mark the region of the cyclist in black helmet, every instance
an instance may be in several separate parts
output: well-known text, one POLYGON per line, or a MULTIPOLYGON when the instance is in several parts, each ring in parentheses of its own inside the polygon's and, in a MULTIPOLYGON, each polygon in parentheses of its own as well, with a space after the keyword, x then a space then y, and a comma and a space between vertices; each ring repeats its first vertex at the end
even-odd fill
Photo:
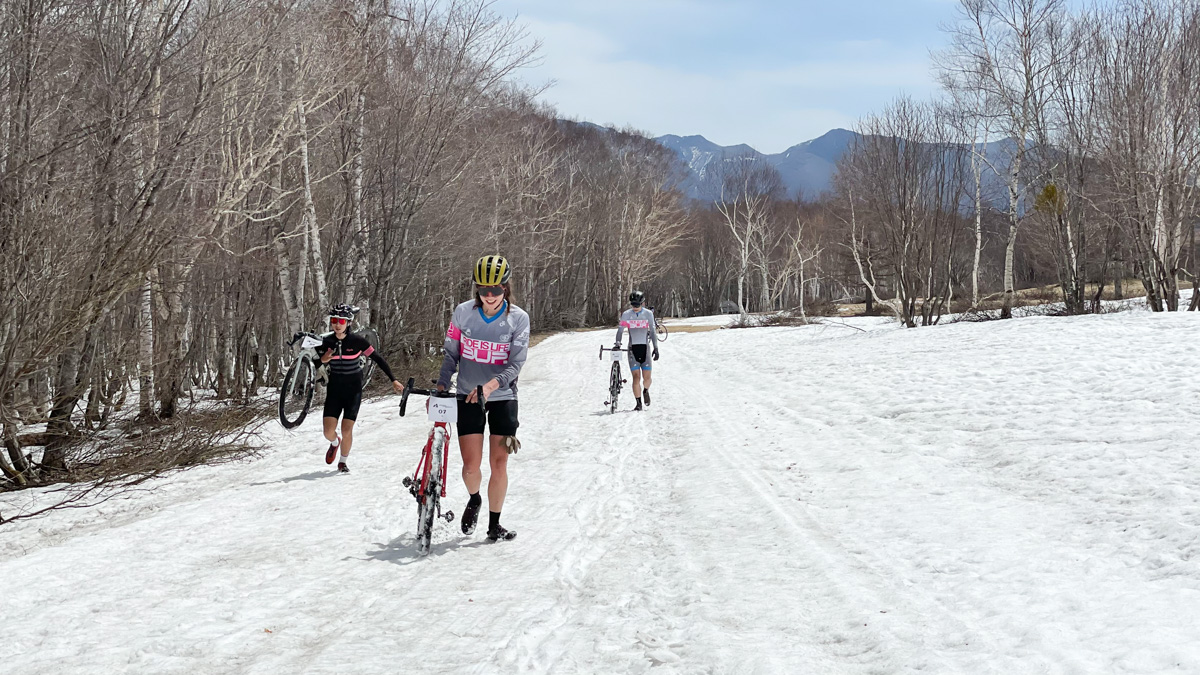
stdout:
POLYGON ((658 340, 655 330, 655 320, 652 310, 643 307, 645 297, 643 292, 636 290, 629 295, 630 308, 622 312, 614 347, 620 349, 624 330, 629 329, 630 348, 628 354, 628 362, 631 373, 633 395, 636 400, 635 411, 643 411, 643 399, 646 407, 650 405, 651 361, 659 359, 658 340), (653 351, 648 355, 648 338, 653 344, 653 351))
POLYGON ((323 415, 324 437, 331 442, 325 457, 326 464, 332 464, 340 448, 339 472, 348 473, 348 459, 353 439, 352 434, 361 402, 363 386, 361 356, 371 358, 392 383, 395 393, 402 393, 403 385, 395 379, 387 363, 374 349, 365 337, 349 330, 357 309, 345 304, 339 304, 330 309, 329 320, 332 332, 324 338, 322 345, 316 348, 323 364, 329 364, 329 376, 323 415), (340 436, 337 432, 339 415, 342 419, 340 436))

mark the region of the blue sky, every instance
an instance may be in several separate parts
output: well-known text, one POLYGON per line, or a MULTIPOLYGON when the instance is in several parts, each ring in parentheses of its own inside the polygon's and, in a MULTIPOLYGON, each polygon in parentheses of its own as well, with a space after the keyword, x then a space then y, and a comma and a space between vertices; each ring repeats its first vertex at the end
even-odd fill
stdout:
POLYGON ((923 98, 937 89, 928 53, 947 44, 938 24, 955 19, 957 3, 953 0, 830 0, 826 2, 766 0, 497 0, 492 9, 503 16, 516 17, 542 45, 540 64, 521 73, 520 78, 533 85, 555 82, 541 97, 557 107, 561 115, 622 127, 628 125, 655 136, 700 134, 724 146, 744 142, 763 152, 778 152, 837 127, 851 127, 858 118, 882 107, 900 92, 923 98))

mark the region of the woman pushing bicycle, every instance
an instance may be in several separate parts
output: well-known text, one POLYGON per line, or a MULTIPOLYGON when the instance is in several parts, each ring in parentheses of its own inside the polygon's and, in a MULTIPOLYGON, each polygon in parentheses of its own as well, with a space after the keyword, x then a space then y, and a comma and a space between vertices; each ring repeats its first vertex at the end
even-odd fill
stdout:
POLYGON ((530 335, 530 321, 526 312, 511 303, 511 269, 506 259, 496 254, 478 259, 473 272, 474 298, 455 307, 444 343, 444 358, 437 385, 438 390, 445 390, 457 370, 457 394, 465 394, 467 403, 477 402, 477 387, 482 385, 487 415, 478 406, 464 405, 458 408, 458 435, 463 464, 462 476, 470 497, 461 519, 463 534, 474 533, 482 500, 480 496, 482 454, 485 422, 490 432, 489 445, 490 478, 488 486, 489 520, 487 540, 512 540, 517 534, 501 526, 499 521, 508 486, 507 457, 521 448, 516 436, 518 426, 517 379, 527 355, 530 335))
POLYGON ((356 308, 340 303, 329 310, 329 321, 332 332, 324 337, 322 344, 316 350, 323 364, 330 364, 326 397, 323 414, 323 430, 325 438, 331 442, 325 457, 326 464, 332 464, 340 449, 339 472, 348 473, 348 459, 353 439, 353 430, 361 402, 363 385, 361 356, 369 357, 389 379, 396 393, 403 392, 403 386, 395 379, 388 365, 364 336, 350 331, 356 308), (342 419, 340 436, 337 432, 339 415, 342 419))

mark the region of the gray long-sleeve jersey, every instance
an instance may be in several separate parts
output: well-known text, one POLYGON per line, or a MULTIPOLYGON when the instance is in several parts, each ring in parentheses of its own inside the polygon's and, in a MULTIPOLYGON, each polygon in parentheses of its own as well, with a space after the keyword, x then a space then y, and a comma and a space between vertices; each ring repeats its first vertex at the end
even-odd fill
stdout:
POLYGON ((453 373, 458 370, 456 393, 465 394, 495 378, 501 386, 488 397, 489 401, 515 400, 517 396, 517 381, 519 373, 526 360, 530 336, 530 321, 526 312, 515 306, 504 307, 493 317, 487 318, 472 299, 455 307, 444 342, 444 358, 438 381, 439 385, 448 387, 453 373))
POLYGON ((630 345, 642 345, 647 344, 647 337, 653 342, 653 347, 657 350, 658 342, 655 330, 655 321, 652 310, 644 308, 629 308, 622 313, 616 337, 616 343, 621 344, 624 329, 629 328, 630 345))

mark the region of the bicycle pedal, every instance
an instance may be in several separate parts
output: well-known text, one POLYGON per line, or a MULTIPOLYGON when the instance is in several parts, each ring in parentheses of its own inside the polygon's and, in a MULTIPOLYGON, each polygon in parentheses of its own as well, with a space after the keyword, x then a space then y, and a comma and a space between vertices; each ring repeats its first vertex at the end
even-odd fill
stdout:
POLYGON ((448 511, 441 516, 448 522, 453 522, 454 518, 454 514, 453 511, 448 511))

